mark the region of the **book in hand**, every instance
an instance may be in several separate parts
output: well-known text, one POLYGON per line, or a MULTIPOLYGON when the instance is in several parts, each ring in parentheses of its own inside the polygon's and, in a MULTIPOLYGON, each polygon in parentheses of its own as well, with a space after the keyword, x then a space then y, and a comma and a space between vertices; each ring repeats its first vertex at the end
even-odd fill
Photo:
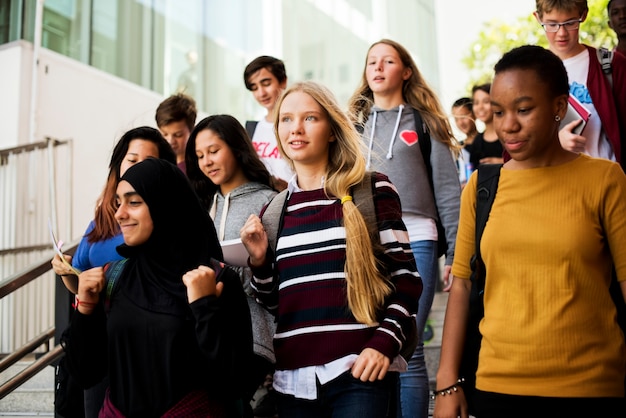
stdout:
POLYGON ((574 134, 581 135, 581 134, 590 118, 591 114, 582 104, 577 98, 570 94, 568 100, 568 109, 565 117, 561 120, 560 125, 561 129, 566 125, 576 120, 582 120, 572 131, 574 134))
POLYGON ((226 240, 220 242, 222 249, 224 257, 224 261, 228 264, 234 266, 247 267, 247 262, 249 255, 246 249, 241 240, 242 239, 236 239, 226 240))

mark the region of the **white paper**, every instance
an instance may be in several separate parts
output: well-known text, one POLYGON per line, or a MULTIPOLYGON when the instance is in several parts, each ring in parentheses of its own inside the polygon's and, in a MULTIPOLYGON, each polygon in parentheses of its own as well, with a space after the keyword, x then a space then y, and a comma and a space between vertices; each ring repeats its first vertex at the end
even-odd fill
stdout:
POLYGON ((50 236, 52 242, 53 248, 62 261, 74 274, 78 276, 81 272, 77 269, 70 265, 65 258, 61 250, 62 242, 56 239, 53 229, 51 219, 48 223, 50 236))

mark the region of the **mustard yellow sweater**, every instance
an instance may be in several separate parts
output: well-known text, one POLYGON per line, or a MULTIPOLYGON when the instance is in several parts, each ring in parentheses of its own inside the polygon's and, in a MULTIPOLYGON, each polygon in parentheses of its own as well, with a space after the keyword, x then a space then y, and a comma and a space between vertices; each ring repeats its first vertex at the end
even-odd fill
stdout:
MULTIPOLYGON (((498 191, 481 242, 481 250, 487 273, 484 297, 485 315, 480 325, 483 337, 477 374, 477 389, 508 394, 562 397, 611 397, 624 395, 624 379, 626 368, 626 349, 620 329, 615 320, 615 308, 608 291, 611 275, 611 250, 620 282, 626 280, 626 177, 618 164, 582 155, 574 161, 559 166, 524 170, 502 169, 498 191)), ((470 275, 469 260, 474 251, 476 177, 475 173, 463 191, 455 257, 452 272, 456 277, 467 279, 470 275)))

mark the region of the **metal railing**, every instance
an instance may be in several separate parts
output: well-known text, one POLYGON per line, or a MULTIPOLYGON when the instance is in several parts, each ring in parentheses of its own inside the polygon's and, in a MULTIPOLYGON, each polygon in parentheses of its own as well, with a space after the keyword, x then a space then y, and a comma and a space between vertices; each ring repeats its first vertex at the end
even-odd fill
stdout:
MULTIPOLYGON (((51 340, 58 340, 60 332, 53 326, 43 332, 7 356, 0 360, 0 374, 26 357, 40 347, 44 346, 44 354, 18 373, 13 376, 0 386, 0 399, 2 399, 47 367, 57 362, 64 354, 63 349, 59 343, 52 342, 53 347, 51 349, 51 340)), ((0 300, 39 278, 45 279, 44 275, 51 270, 51 255, 44 260, 32 266, 25 271, 0 282, 0 300)), ((60 318, 57 312, 56 325, 63 326, 69 321, 69 317, 60 318)), ((78 245, 74 243, 66 252, 66 254, 73 255, 78 245)), ((63 298, 57 302, 63 303, 63 298)), ((60 312, 64 311, 61 307, 60 312)))
MULTIPOLYGON (((72 151, 71 140, 62 141, 50 138, 43 141, 0 150, 0 280, 11 277, 50 255, 51 243, 48 224, 52 224, 53 229, 63 237, 71 237, 72 197, 72 151), (63 213, 62 219, 58 219, 57 213, 63 213)), ((45 273, 50 280, 38 280, 0 299, 0 353, 8 353, 53 325, 54 309, 54 281, 52 273, 45 273)))
MULTIPOLYGON (((59 279, 55 279, 50 262, 54 254, 48 228, 49 222, 57 233, 61 225, 62 236, 71 237, 72 197, 72 141, 47 138, 43 141, 0 150, 0 373, 34 353, 35 360, 24 369, 7 380, 0 387, 0 400, 48 366, 53 364, 62 357, 63 351, 58 342, 60 334, 69 320, 70 296, 59 279), (57 214, 60 210, 64 215, 60 226, 57 214), (63 161, 63 166, 57 167, 56 161, 63 161)), ((65 253, 73 254, 78 244, 74 243, 65 253)))

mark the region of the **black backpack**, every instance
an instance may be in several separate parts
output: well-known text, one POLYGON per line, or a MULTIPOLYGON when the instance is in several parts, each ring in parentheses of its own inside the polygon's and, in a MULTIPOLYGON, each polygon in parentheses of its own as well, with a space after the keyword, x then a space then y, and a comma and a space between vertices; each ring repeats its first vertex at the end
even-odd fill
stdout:
POLYGON ((465 341, 459 373, 464 380, 463 385, 470 415, 474 413, 473 398, 473 393, 475 389, 476 374, 478 359, 482 338, 478 326, 484 315, 483 295, 485 286, 485 267, 480 254, 480 241, 496 195, 502 164, 481 164, 478 168, 478 178, 476 190, 475 253, 472 257, 470 263, 472 272, 470 276, 471 286, 468 317, 465 341))

